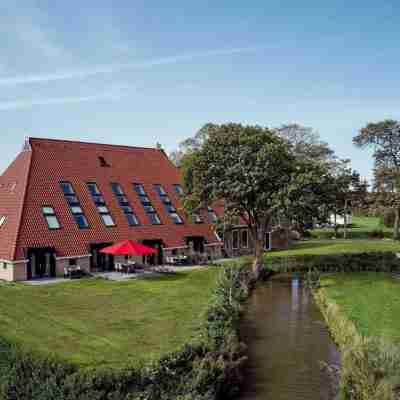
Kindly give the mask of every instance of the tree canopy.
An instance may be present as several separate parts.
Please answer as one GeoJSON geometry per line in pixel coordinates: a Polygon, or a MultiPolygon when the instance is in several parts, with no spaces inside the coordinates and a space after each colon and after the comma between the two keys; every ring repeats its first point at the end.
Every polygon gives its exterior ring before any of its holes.
{"type": "Polygon", "coordinates": [[[319,195],[324,195],[323,185],[329,174],[327,167],[323,163],[296,157],[292,144],[278,134],[276,130],[258,126],[247,126],[231,123],[220,125],[208,124],[203,130],[204,140],[200,146],[188,154],[182,163],[185,187],[190,196],[187,204],[189,209],[206,206],[217,200],[224,199],[227,214],[239,216],[246,222],[255,243],[255,255],[254,272],[259,271],[266,232],[270,225],[272,217],[278,213],[288,214],[289,210],[314,209],[320,205],[314,198],[319,195]]]}
{"type": "Polygon", "coordinates": [[[400,122],[395,120],[389,119],[374,123],[369,123],[363,128],[359,132],[353,139],[353,143],[360,148],[372,148],[374,151],[373,155],[375,164],[374,173],[375,178],[374,187],[377,192],[375,198],[376,202],[386,207],[394,207],[396,216],[393,235],[394,239],[399,239],[400,221],[400,122]]]}

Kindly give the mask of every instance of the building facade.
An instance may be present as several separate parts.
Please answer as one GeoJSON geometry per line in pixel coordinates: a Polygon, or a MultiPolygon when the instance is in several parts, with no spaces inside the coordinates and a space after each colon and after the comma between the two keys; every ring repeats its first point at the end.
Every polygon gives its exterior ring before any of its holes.
{"type": "Polygon", "coordinates": [[[205,219],[194,220],[186,216],[181,209],[182,190],[179,171],[170,161],[162,149],[143,148],[46,139],[28,138],[22,151],[0,177],[0,279],[10,281],[26,280],[44,277],[62,276],[68,266],[78,265],[87,272],[113,270],[116,258],[99,252],[102,248],[126,239],[131,239],[157,249],[157,254],[143,261],[153,264],[162,264],[169,255],[185,255],[195,258],[212,259],[220,257],[223,244],[215,233],[211,220],[205,219]]]}

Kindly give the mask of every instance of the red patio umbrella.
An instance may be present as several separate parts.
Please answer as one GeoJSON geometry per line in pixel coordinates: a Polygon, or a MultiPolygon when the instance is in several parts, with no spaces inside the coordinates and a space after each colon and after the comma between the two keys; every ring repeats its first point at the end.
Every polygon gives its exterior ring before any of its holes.
{"type": "Polygon", "coordinates": [[[126,240],[111,246],[106,247],[100,250],[100,252],[109,254],[118,255],[127,255],[136,256],[154,254],[158,252],[154,249],[131,240],[126,240]]]}

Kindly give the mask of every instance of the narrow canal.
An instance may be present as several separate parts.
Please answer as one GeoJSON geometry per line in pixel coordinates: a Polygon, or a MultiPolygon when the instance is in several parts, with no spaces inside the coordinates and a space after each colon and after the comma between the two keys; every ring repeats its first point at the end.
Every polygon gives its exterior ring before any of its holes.
{"type": "Polygon", "coordinates": [[[245,380],[241,400],[334,400],[337,388],[337,379],[333,378],[326,365],[335,366],[337,371],[340,360],[340,356],[330,337],[322,316],[313,299],[308,289],[297,279],[287,279],[285,280],[272,280],[256,288],[248,302],[241,325],[241,334],[242,338],[248,346],[248,354],[249,358],[245,372],[245,380]]]}

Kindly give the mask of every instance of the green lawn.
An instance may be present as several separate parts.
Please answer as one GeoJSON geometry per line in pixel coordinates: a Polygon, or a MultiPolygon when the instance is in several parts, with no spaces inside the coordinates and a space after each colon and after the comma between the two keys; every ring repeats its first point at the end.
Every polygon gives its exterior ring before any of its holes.
{"type": "MultiPolygon", "coordinates": [[[[391,238],[393,233],[393,229],[385,227],[380,223],[380,219],[377,217],[353,217],[353,222],[352,226],[348,228],[348,238],[357,239],[368,239],[373,231],[377,230],[381,230],[386,238],[391,238]]],[[[330,228],[328,229],[315,229],[310,231],[312,236],[317,239],[330,239],[334,234],[334,230],[330,228]]],[[[343,230],[344,229],[340,228],[339,237],[343,237],[343,230]]]]}
{"type": "Polygon", "coordinates": [[[383,337],[400,344],[400,281],[394,280],[390,275],[382,273],[343,273],[338,274],[323,276],[322,281],[322,285],[330,299],[337,303],[345,313],[350,320],[354,322],[360,333],[367,336],[383,337]]]}
{"type": "Polygon", "coordinates": [[[370,252],[389,251],[400,251],[400,242],[385,239],[383,240],[363,240],[359,239],[351,240],[349,239],[345,240],[341,240],[313,240],[296,242],[287,250],[277,250],[266,253],[266,257],[284,257],[291,256],[314,255],[321,255],[345,253],[370,252]]]}
{"type": "Polygon", "coordinates": [[[85,367],[103,366],[122,367],[129,363],[135,364],[139,362],[157,358],[163,354],[177,349],[195,335],[200,322],[200,318],[209,301],[210,294],[214,286],[218,269],[211,267],[206,269],[187,272],[180,272],[175,275],[156,279],[136,280],[125,282],[114,282],[101,279],[87,279],[43,286],[31,286],[20,284],[0,284],[0,318],[1,334],[8,340],[39,352],[50,353],[85,367]]]}

